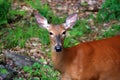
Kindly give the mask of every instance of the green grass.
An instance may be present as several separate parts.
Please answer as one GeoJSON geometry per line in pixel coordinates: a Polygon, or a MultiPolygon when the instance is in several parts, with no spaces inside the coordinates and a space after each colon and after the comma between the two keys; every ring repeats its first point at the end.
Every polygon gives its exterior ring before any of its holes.
{"type": "Polygon", "coordinates": [[[97,18],[98,20],[98,22],[107,22],[111,20],[120,20],[120,0],[105,0],[105,1],[102,5],[101,9],[99,10],[97,18]]]}
{"type": "MultiPolygon", "coordinates": [[[[7,16],[9,12],[9,10],[11,6],[10,0],[5,0],[7,1],[1,0],[0,1],[0,25],[2,24],[6,24],[8,22],[7,17],[7,16]]],[[[1,29],[1,26],[0,27],[1,29]]]]}
{"type": "MultiPolygon", "coordinates": [[[[55,15],[50,8],[47,3],[43,5],[40,3],[40,0],[35,0],[37,1],[32,0],[29,0],[25,2],[30,5],[31,7],[32,5],[32,9],[33,8],[38,11],[39,11],[40,14],[46,18],[47,18],[49,23],[55,24],[59,24],[64,22],[65,18],[60,18],[60,17],[55,15]]],[[[66,15],[65,14],[65,16],[66,16],[66,15]]]]}
{"type": "Polygon", "coordinates": [[[14,29],[9,29],[7,35],[8,36],[6,36],[2,39],[6,45],[5,46],[6,48],[10,47],[21,46],[19,47],[24,47],[27,40],[32,37],[39,37],[42,43],[44,44],[48,44],[49,43],[49,39],[47,34],[43,34],[43,33],[47,33],[48,32],[43,29],[39,29],[39,27],[37,26],[30,26],[28,27],[17,27],[14,29]]]}

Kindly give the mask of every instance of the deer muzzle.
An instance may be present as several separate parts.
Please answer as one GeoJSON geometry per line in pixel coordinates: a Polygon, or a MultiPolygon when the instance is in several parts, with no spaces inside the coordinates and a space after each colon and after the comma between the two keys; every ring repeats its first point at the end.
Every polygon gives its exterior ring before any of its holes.
{"type": "Polygon", "coordinates": [[[62,50],[61,40],[60,35],[57,35],[56,38],[56,43],[55,48],[56,52],[61,52],[62,50]]]}

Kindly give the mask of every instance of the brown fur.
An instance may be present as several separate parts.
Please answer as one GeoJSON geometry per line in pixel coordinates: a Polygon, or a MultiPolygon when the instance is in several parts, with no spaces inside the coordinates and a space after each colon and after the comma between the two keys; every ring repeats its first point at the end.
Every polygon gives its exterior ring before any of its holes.
{"type": "Polygon", "coordinates": [[[82,43],[73,47],[69,48],[64,48],[64,50],[60,53],[52,52],[52,58],[55,68],[61,72],[62,76],[62,80],[120,80],[120,36],[115,36],[117,37],[114,37],[106,39],[94,41],[82,43]]]}

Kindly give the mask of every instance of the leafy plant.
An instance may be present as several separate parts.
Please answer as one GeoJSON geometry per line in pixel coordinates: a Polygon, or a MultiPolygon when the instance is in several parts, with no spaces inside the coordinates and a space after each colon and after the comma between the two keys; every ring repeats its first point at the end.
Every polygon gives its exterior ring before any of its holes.
{"type": "Polygon", "coordinates": [[[31,79],[36,76],[40,78],[40,80],[58,80],[58,77],[59,73],[58,72],[53,70],[53,68],[47,65],[42,65],[38,63],[34,63],[34,65],[30,67],[31,66],[25,66],[23,69],[25,72],[30,74],[30,76],[26,79],[31,79]]]}
{"type": "Polygon", "coordinates": [[[11,4],[9,0],[0,0],[0,26],[2,24],[6,24],[7,22],[7,17],[9,10],[11,6],[11,4]]]}
{"type": "Polygon", "coordinates": [[[120,15],[119,17],[120,13],[120,0],[104,0],[106,1],[102,4],[101,8],[98,13],[97,17],[99,22],[110,21],[111,20],[120,19],[120,15]]]}

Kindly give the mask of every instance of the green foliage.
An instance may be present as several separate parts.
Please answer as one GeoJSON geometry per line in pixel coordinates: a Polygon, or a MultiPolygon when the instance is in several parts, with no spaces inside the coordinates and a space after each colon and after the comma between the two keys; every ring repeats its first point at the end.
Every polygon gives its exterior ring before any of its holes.
{"type": "Polygon", "coordinates": [[[115,24],[113,25],[109,28],[106,30],[102,32],[104,33],[97,38],[99,39],[108,38],[118,34],[120,33],[120,24],[115,24]]]}
{"type": "Polygon", "coordinates": [[[7,74],[9,72],[4,68],[0,68],[0,74],[7,74]]]}
{"type": "Polygon", "coordinates": [[[25,2],[29,3],[28,4],[38,11],[39,11],[39,13],[45,17],[46,19],[47,17],[48,22],[53,24],[57,24],[62,23],[64,22],[65,18],[61,18],[55,15],[51,10],[48,5],[49,4],[44,4],[43,6],[40,2],[40,0],[35,0],[37,1],[31,0],[29,0],[25,2]]]}
{"type": "Polygon", "coordinates": [[[5,45],[5,47],[12,47],[17,46],[24,47],[27,40],[32,37],[39,37],[42,43],[44,44],[48,44],[49,43],[49,39],[47,34],[42,34],[44,33],[48,33],[44,30],[42,29],[38,29],[40,28],[35,26],[32,26],[28,27],[23,27],[25,28],[21,27],[17,27],[14,29],[9,29],[8,31],[8,35],[1,39],[4,41],[5,45]]]}
{"type": "Polygon", "coordinates": [[[30,74],[30,76],[26,79],[31,79],[35,77],[36,76],[40,78],[40,80],[58,80],[58,77],[59,73],[58,72],[53,70],[53,68],[47,65],[43,65],[38,63],[34,63],[34,65],[30,67],[31,66],[26,66],[23,68],[24,72],[30,74]]]}
{"type": "Polygon", "coordinates": [[[6,24],[7,22],[7,17],[9,10],[11,6],[11,4],[9,0],[0,0],[0,26],[2,24],[6,24]]]}
{"type": "Polygon", "coordinates": [[[13,10],[9,11],[9,13],[10,15],[8,16],[13,15],[16,16],[14,15],[19,15],[23,16],[27,13],[24,11],[16,10],[13,10]]]}
{"type": "Polygon", "coordinates": [[[119,33],[120,31],[120,24],[116,24],[114,25],[109,29],[103,33],[103,37],[110,37],[115,35],[119,33]]]}
{"type": "MultiPolygon", "coordinates": [[[[12,21],[16,21],[15,20],[17,16],[21,16],[21,17],[25,15],[27,13],[24,11],[22,11],[18,9],[17,11],[17,9],[15,10],[11,9],[11,5],[13,1],[11,0],[0,0],[0,25],[2,24],[6,24],[12,21]]],[[[1,27],[3,26],[0,26],[1,27]]]]}
{"type": "Polygon", "coordinates": [[[109,21],[112,20],[116,19],[120,19],[120,0],[105,0],[105,1],[102,5],[101,10],[99,10],[98,15],[97,17],[99,22],[109,21]]]}
{"type": "Polygon", "coordinates": [[[14,78],[14,80],[24,80],[26,79],[19,77],[21,78],[14,78]]]}
{"type": "MultiPolygon", "coordinates": [[[[26,13],[26,11],[16,10],[10,10],[8,14],[8,22],[11,22],[16,21],[16,18],[19,17],[23,17],[26,13]]],[[[20,18],[17,20],[19,21],[20,19],[20,18]]]]}

